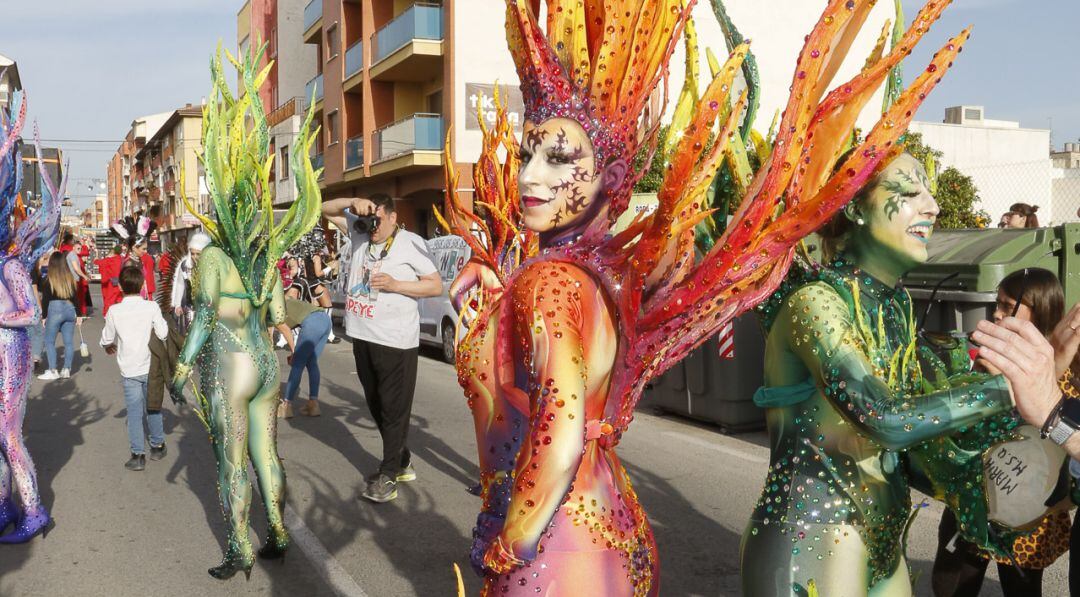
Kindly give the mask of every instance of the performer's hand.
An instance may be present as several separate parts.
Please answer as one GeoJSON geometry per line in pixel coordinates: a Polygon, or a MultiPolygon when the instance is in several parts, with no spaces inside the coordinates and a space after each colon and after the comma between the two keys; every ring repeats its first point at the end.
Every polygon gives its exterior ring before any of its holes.
{"type": "Polygon", "coordinates": [[[459,312],[459,316],[466,307],[476,310],[476,306],[470,305],[471,299],[476,292],[486,292],[497,296],[502,290],[502,285],[496,273],[488,266],[477,261],[470,260],[461,270],[450,286],[449,293],[454,308],[459,312]]]}
{"type": "Polygon", "coordinates": [[[979,355],[987,364],[1000,370],[1008,381],[1014,402],[1022,417],[1030,424],[1041,427],[1059,401],[1062,394],[1056,380],[1054,349],[1033,324],[1010,317],[996,325],[988,321],[981,321],[972,338],[981,345],[979,355]]]}
{"type": "Polygon", "coordinates": [[[387,274],[383,273],[377,273],[372,276],[370,280],[370,287],[377,290],[389,292],[397,292],[398,281],[387,274]]]}
{"type": "Polygon", "coordinates": [[[169,387],[170,395],[174,403],[178,405],[186,404],[186,399],[184,396],[183,391],[191,371],[191,366],[180,362],[176,367],[174,375],[169,387]]]}
{"type": "Polygon", "coordinates": [[[1080,346],[1080,303],[1077,303],[1061,320],[1050,335],[1049,340],[1054,349],[1055,363],[1055,370],[1059,378],[1065,373],[1074,359],[1080,346]]]}
{"type": "Polygon", "coordinates": [[[509,550],[504,547],[500,537],[496,537],[494,541],[490,544],[484,556],[484,567],[492,573],[498,575],[509,573],[523,565],[524,561],[516,557],[509,550]]]}

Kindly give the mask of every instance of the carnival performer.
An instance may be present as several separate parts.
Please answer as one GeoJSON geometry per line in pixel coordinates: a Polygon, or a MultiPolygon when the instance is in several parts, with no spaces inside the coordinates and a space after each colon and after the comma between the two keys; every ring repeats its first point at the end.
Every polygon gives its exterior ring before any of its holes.
{"type": "Polygon", "coordinates": [[[254,561],[248,525],[251,491],[247,472],[249,449],[268,517],[268,536],[258,555],[266,560],[283,558],[290,542],[283,521],[285,475],[277,451],[275,410],[278,403],[278,363],[266,331],[266,322],[281,323],[285,318],[284,296],[276,264],[284,251],[317,222],[321,200],[316,173],[310,164],[309,151],[316,137],[310,126],[313,114],[310,110],[299,134],[291,168],[298,186],[297,198],[277,225],[273,217],[268,175],[272,163],[267,120],[258,92],[270,69],[255,71],[265,52],[264,46],[238,59],[228,57],[240,70],[245,94],[236,99],[229,90],[222,70],[221,51],[212,59],[213,98],[204,109],[202,162],[214,207],[214,220],[196,213],[184,196],[188,209],[198,217],[214,242],[200,256],[193,280],[195,314],[178,361],[172,387],[173,397],[179,397],[196,361],[199,366],[198,403],[200,414],[209,429],[218,467],[219,492],[229,531],[223,562],[208,572],[217,579],[228,579],[241,570],[248,576],[254,561]],[[252,123],[247,131],[234,131],[234,127],[252,123]]]}
{"type": "Polygon", "coordinates": [[[182,256],[176,256],[168,266],[168,277],[171,281],[169,287],[169,308],[175,317],[181,333],[185,333],[194,313],[191,286],[192,277],[198,260],[202,252],[211,244],[212,240],[208,235],[202,232],[195,232],[187,242],[186,252],[182,256]]]}
{"type": "MultiPolygon", "coordinates": [[[[823,231],[827,244],[840,240],[841,251],[828,267],[798,270],[761,309],[769,334],[766,346],[765,384],[754,400],[767,408],[773,458],[763,494],[743,537],[743,585],[746,595],[804,595],[814,586],[820,594],[911,595],[911,585],[904,556],[905,536],[913,515],[908,487],[914,487],[945,502],[961,544],[974,544],[1006,561],[1017,533],[990,522],[983,475],[983,454],[996,444],[1009,439],[1018,421],[1004,413],[1040,387],[1010,376],[1011,388],[1001,376],[959,374],[916,343],[918,336],[908,293],[897,284],[900,277],[927,258],[926,248],[938,211],[926,172],[918,161],[906,154],[897,159],[823,231]],[[922,372],[929,366],[937,379],[922,372]]],[[[1028,362],[1041,349],[1018,343],[1005,359],[1028,362]]],[[[961,357],[949,360],[967,366],[966,344],[953,342],[961,357]]]]}
{"type": "Polygon", "coordinates": [[[144,275],[145,285],[142,291],[142,298],[150,300],[154,297],[156,288],[154,259],[146,252],[149,239],[157,227],[156,223],[146,216],[140,215],[136,217],[128,216],[113,223],[110,230],[123,244],[126,250],[125,255],[125,263],[133,263],[143,271],[144,275]]]}
{"type": "Polygon", "coordinates": [[[107,314],[110,307],[122,300],[123,294],[119,286],[119,274],[126,259],[122,254],[123,250],[122,245],[118,244],[113,247],[109,256],[100,258],[94,261],[100,276],[100,282],[103,301],[103,315],[107,314]]]}
{"type": "MultiPolygon", "coordinates": [[[[546,31],[538,21],[538,2],[507,0],[507,38],[519,72],[526,120],[519,145],[504,114],[493,129],[484,129],[484,149],[474,174],[476,200],[491,217],[478,217],[457,200],[456,171],[448,167],[447,227],[467,240],[474,255],[453,286],[454,301],[477,313],[458,349],[457,369],[475,420],[484,504],[474,532],[473,566],[485,576],[485,595],[653,595],[659,591],[658,558],[652,532],[615,450],[645,384],[697,347],[731,319],[769,295],[787,272],[794,243],[826,221],[895,153],[892,147],[920,101],[941,76],[928,73],[919,79],[860,144],[842,172],[831,172],[859,112],[888,74],[937,17],[945,3],[930,3],[900,48],[884,57],[879,52],[861,74],[823,99],[850,38],[862,26],[872,1],[830,1],[800,59],[771,161],[750,184],[731,225],[699,264],[693,259],[693,226],[707,215],[706,195],[746,106],[745,96],[729,104],[729,90],[748,48],[739,45],[700,98],[694,90],[676,141],[654,213],[639,216],[625,231],[613,232],[612,223],[626,210],[631,190],[645,169],[629,167],[635,156],[654,154],[659,124],[643,117],[680,37],[693,38],[687,23],[695,2],[630,0],[614,11],[592,2],[548,0],[546,31]]],[[[966,31],[935,56],[931,70],[944,71],[967,36],[966,31]]]]}
{"type": "Polygon", "coordinates": [[[55,243],[59,230],[61,196],[65,195],[66,177],[56,186],[44,166],[39,142],[37,146],[39,171],[43,182],[42,205],[29,215],[16,198],[22,179],[21,140],[19,136],[25,120],[26,106],[21,92],[15,91],[9,108],[0,108],[0,248],[0,379],[4,380],[0,395],[0,533],[14,523],[14,530],[0,537],[0,543],[8,544],[25,543],[37,535],[46,533],[52,524],[52,517],[41,502],[34,465],[24,442],[22,430],[33,366],[27,327],[41,324],[40,307],[34,293],[29,272],[55,243]],[[16,489],[22,505],[17,504],[12,490],[16,489]]]}

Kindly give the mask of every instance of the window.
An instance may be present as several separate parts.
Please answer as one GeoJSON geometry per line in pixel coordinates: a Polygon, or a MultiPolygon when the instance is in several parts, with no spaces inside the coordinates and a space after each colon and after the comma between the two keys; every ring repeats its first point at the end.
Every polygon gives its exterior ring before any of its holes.
{"type": "Polygon", "coordinates": [[[339,31],[337,24],[336,23],[327,29],[326,44],[327,42],[326,53],[329,61],[338,55],[340,46],[339,31]]]}
{"type": "Polygon", "coordinates": [[[289,177],[289,147],[286,145],[281,148],[280,153],[280,158],[279,171],[281,172],[279,180],[287,180],[289,177]]]}
{"type": "Polygon", "coordinates": [[[335,110],[327,115],[327,147],[338,143],[338,118],[339,114],[337,110],[335,110]]]}

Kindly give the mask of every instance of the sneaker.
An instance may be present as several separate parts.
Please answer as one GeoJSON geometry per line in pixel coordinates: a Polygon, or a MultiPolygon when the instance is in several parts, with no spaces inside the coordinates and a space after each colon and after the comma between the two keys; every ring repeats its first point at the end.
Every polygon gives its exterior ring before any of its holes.
{"type": "Polygon", "coordinates": [[[149,456],[150,460],[155,461],[160,461],[166,456],[167,452],[167,448],[164,442],[161,446],[156,446],[150,445],[150,452],[149,456]]]}
{"type": "Polygon", "coordinates": [[[279,335],[279,339],[275,346],[280,349],[281,348],[285,348],[288,344],[286,339],[283,335],[279,335]]]}
{"type": "Polygon", "coordinates": [[[283,401],[279,403],[277,411],[277,418],[283,418],[288,419],[293,417],[293,411],[292,404],[287,401],[283,401]]]}
{"type": "Polygon", "coordinates": [[[60,378],[59,373],[54,369],[48,369],[42,374],[38,376],[38,380],[55,380],[60,378]]]}
{"type": "Polygon", "coordinates": [[[125,463],[125,468],[131,471],[143,471],[145,468],[145,462],[146,458],[144,454],[136,454],[132,453],[130,460],[125,463]]]}
{"type": "Polygon", "coordinates": [[[60,370],[59,377],[62,379],[67,379],[71,377],[70,370],[71,369],[65,368],[60,370]]]}
{"type": "Polygon", "coordinates": [[[414,469],[410,463],[404,467],[398,474],[396,477],[396,482],[408,482],[415,481],[417,477],[416,473],[414,469]]]}
{"type": "Polygon", "coordinates": [[[383,474],[378,474],[374,479],[370,481],[361,496],[375,503],[384,503],[397,498],[398,494],[396,486],[396,481],[383,474]]]}

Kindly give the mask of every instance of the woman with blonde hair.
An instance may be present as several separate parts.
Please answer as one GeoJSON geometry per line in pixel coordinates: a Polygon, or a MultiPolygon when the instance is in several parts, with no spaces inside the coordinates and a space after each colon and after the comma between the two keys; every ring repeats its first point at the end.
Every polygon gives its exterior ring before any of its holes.
{"type": "Polygon", "coordinates": [[[45,345],[48,364],[48,369],[37,379],[46,380],[54,380],[60,378],[69,378],[74,354],[74,333],[76,318],[75,301],[77,286],[74,276],[68,266],[65,254],[58,251],[51,255],[46,275],[41,285],[42,309],[46,315],[45,332],[45,345]],[[64,357],[63,368],[57,371],[56,364],[57,358],[55,340],[58,333],[62,334],[64,343],[64,357]]]}

